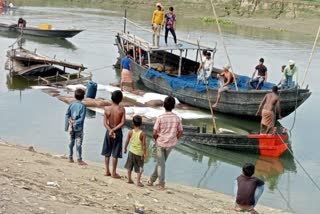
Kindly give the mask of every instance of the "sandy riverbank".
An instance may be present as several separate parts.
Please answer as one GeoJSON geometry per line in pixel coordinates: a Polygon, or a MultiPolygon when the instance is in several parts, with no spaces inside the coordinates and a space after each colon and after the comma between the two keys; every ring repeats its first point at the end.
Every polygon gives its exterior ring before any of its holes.
{"type": "MultiPolygon", "coordinates": [[[[10,144],[0,140],[0,213],[104,213],[134,213],[135,207],[144,207],[145,213],[238,213],[233,211],[232,197],[223,194],[201,189],[175,184],[168,184],[166,191],[160,191],[153,187],[147,187],[139,188],[134,185],[127,184],[125,178],[118,180],[103,176],[104,169],[102,164],[89,162],[88,166],[82,167],[67,162],[63,155],[53,155],[48,153],[38,152],[36,148],[10,144]],[[56,182],[57,185],[47,185],[47,182],[56,182]]],[[[259,205],[256,209],[262,213],[285,213],[278,210],[259,205]]],[[[120,171],[121,175],[125,175],[125,171],[120,171]]]]}

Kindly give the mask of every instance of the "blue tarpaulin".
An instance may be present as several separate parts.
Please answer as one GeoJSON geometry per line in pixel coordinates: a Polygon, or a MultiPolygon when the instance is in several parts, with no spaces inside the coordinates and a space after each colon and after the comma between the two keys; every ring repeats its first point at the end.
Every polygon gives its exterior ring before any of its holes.
{"type": "MultiPolygon", "coordinates": [[[[165,79],[172,89],[176,90],[177,89],[192,88],[197,92],[201,92],[206,90],[206,88],[204,84],[203,83],[197,84],[197,75],[195,74],[182,75],[179,77],[174,77],[169,75],[164,72],[159,72],[151,68],[146,71],[145,77],[150,79],[151,78],[155,76],[161,78],[165,79]]],[[[249,83],[250,78],[247,76],[238,75],[237,80],[237,85],[239,90],[248,90],[247,87],[248,81],[249,83]]],[[[211,76],[209,80],[208,88],[219,88],[219,84],[218,79],[211,76]]],[[[272,88],[275,84],[267,82],[264,82],[264,84],[262,88],[262,90],[268,90],[272,88]]],[[[230,89],[235,90],[235,86],[233,83],[230,89]]]]}

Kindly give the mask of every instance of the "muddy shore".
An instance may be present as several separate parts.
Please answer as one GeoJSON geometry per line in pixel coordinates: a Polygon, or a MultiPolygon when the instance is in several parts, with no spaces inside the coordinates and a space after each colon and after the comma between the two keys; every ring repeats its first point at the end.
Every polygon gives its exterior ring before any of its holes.
{"type": "MultiPolygon", "coordinates": [[[[145,187],[141,188],[126,183],[125,172],[120,170],[119,172],[123,177],[119,180],[103,176],[104,168],[102,164],[90,162],[88,166],[79,166],[74,163],[68,163],[65,155],[56,155],[44,152],[38,152],[38,149],[31,146],[25,146],[10,144],[0,139],[0,213],[103,213],[134,213],[135,209],[139,208],[146,213],[236,213],[233,209],[232,197],[219,193],[207,190],[169,183],[166,190],[160,191],[155,187],[145,187]]],[[[260,213],[284,213],[282,211],[259,205],[258,204],[257,209],[260,213]]],[[[146,184],[146,177],[142,180],[146,184]]]]}

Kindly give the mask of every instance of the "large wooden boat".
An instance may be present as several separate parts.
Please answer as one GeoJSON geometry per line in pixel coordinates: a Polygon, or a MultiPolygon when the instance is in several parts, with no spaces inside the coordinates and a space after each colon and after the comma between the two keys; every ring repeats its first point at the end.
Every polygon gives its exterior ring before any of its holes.
{"type": "MultiPolygon", "coordinates": [[[[210,109],[208,98],[214,103],[218,93],[218,84],[214,74],[222,71],[218,68],[213,69],[213,74],[209,81],[208,90],[208,94],[205,85],[196,85],[196,72],[199,66],[198,57],[199,53],[205,49],[210,51],[214,54],[217,49],[204,46],[201,46],[197,43],[185,40],[180,40],[178,46],[174,45],[156,47],[144,39],[127,32],[120,32],[116,34],[115,43],[119,51],[120,57],[124,56],[126,51],[130,50],[133,56],[131,65],[134,79],[136,81],[140,80],[148,89],[163,94],[174,96],[184,103],[201,108],[210,109]],[[194,60],[187,58],[188,51],[196,51],[194,60]]],[[[247,84],[250,77],[236,75],[238,91],[234,84],[229,91],[224,92],[218,107],[213,110],[218,112],[246,117],[257,118],[256,113],[260,103],[264,96],[271,91],[271,89],[274,84],[270,83],[264,83],[262,90],[247,90],[247,84]]],[[[281,111],[282,117],[287,116],[307,100],[311,93],[308,88],[292,88],[279,91],[281,102],[281,111]]]]}
{"type": "Polygon", "coordinates": [[[78,34],[84,30],[82,29],[41,29],[34,27],[24,27],[22,28],[17,26],[17,24],[6,24],[0,23],[0,31],[8,31],[17,33],[22,34],[35,36],[46,37],[51,37],[66,38],[70,38],[78,34]]]}
{"type": "MultiPolygon", "coordinates": [[[[36,50],[32,52],[21,47],[17,48],[14,48],[7,51],[7,56],[6,69],[10,71],[10,76],[22,76],[26,78],[36,82],[40,85],[61,85],[81,83],[90,80],[92,76],[91,72],[85,72],[86,67],[81,64],[77,64],[54,58],[52,58],[36,53],[36,50]],[[76,72],[68,72],[67,69],[70,69],[76,72]]],[[[14,78],[9,78],[12,80],[14,78]]]]}

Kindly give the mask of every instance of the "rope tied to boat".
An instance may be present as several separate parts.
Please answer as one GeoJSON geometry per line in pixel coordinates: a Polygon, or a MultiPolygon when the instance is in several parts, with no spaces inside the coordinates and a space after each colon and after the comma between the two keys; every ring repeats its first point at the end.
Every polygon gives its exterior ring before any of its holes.
{"type": "MultiPolygon", "coordinates": [[[[320,192],[320,187],[313,178],[303,166],[300,162],[294,155],[290,148],[288,147],[287,149],[290,153],[294,159],[302,169],[310,180],[315,186],[318,191],[320,192]]],[[[281,139],[282,143],[286,144],[279,134],[280,133],[276,133],[279,138],[281,139]]]]}

